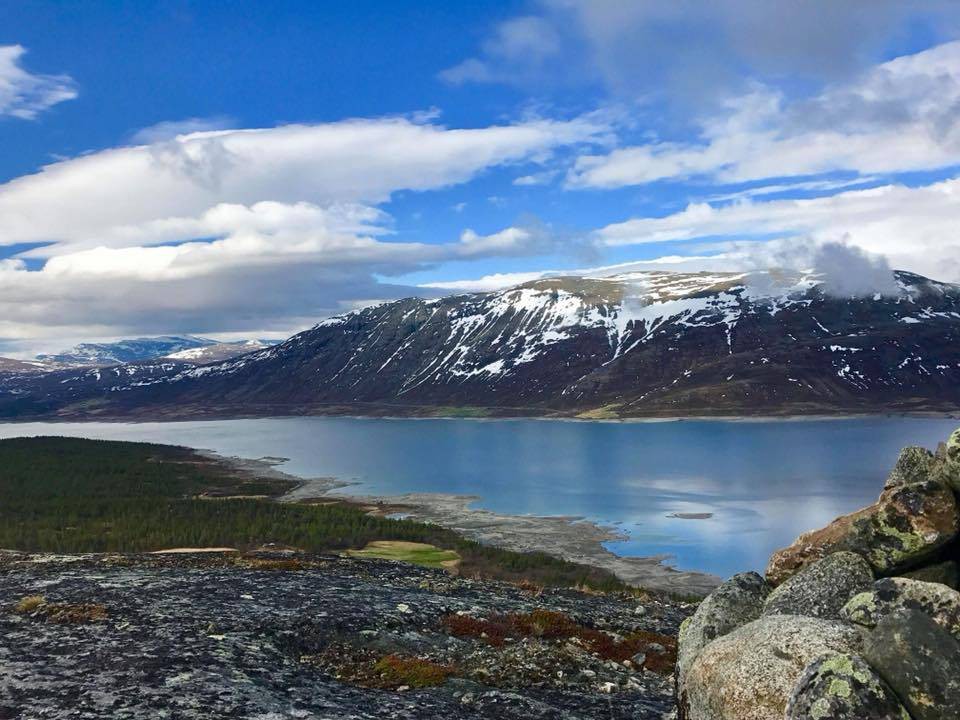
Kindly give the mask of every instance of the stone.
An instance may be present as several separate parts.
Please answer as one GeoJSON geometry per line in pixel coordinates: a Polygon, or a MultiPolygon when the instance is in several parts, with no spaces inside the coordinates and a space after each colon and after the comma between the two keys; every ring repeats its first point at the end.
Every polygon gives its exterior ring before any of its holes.
{"type": "Polygon", "coordinates": [[[777,551],[771,556],[766,573],[767,582],[777,586],[806,566],[835,552],[845,550],[862,555],[870,564],[877,576],[893,575],[921,564],[933,556],[957,535],[959,522],[957,503],[952,491],[942,482],[930,480],[886,489],[876,503],[853,513],[838,518],[824,528],[803,534],[790,546],[777,551]]]}
{"type": "Polygon", "coordinates": [[[876,582],[872,590],[854,596],[842,609],[841,617],[850,622],[872,629],[884,618],[901,609],[917,610],[926,614],[946,631],[960,640],[960,593],[944,585],[899,577],[882,579],[876,582]]]}
{"type": "Polygon", "coordinates": [[[865,638],[863,657],[895,692],[914,720],[957,720],[960,716],[960,643],[924,613],[917,610],[901,609],[881,619],[874,630],[865,638]]]}
{"type": "Polygon", "coordinates": [[[928,582],[933,582],[942,584],[957,590],[960,585],[960,567],[956,561],[952,560],[946,560],[940,562],[918,568],[902,573],[902,577],[928,582]]]}
{"type": "Polygon", "coordinates": [[[834,621],[808,617],[784,615],[770,615],[746,624],[708,644],[695,659],[688,671],[683,685],[678,688],[678,717],[682,720],[783,720],[789,698],[804,668],[820,657],[836,653],[858,653],[862,640],[855,626],[834,621]]]}
{"type": "Polygon", "coordinates": [[[786,720],[911,720],[906,710],[884,680],[870,668],[861,657],[853,654],[839,653],[818,658],[804,670],[787,703],[786,720]]]}
{"type": "Polygon", "coordinates": [[[809,565],[773,590],[766,600],[763,614],[804,615],[814,617],[839,619],[841,610],[850,598],[871,588],[875,577],[870,566],[860,555],[845,551],[839,551],[809,565]]]}
{"type": "Polygon", "coordinates": [[[942,479],[948,483],[954,491],[960,493],[960,428],[951,434],[944,447],[943,452],[943,461],[941,471],[942,479]]]}
{"type": "Polygon", "coordinates": [[[937,464],[937,459],[931,451],[921,447],[912,446],[904,448],[901,452],[886,482],[885,489],[923,481],[929,479],[937,464]]]}
{"type": "Polygon", "coordinates": [[[719,586],[701,602],[695,613],[681,625],[678,640],[678,656],[676,671],[679,682],[699,652],[711,641],[759,617],[770,589],[766,582],[755,571],[734,575],[719,586]]]}

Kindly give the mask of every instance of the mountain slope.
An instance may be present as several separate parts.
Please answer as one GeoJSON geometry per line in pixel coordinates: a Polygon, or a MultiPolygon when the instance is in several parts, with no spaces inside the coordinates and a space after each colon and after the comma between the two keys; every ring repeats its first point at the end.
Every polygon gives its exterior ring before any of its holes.
{"type": "Polygon", "coordinates": [[[79,366],[107,366],[156,358],[180,351],[214,345],[217,341],[211,339],[187,335],[188,336],[165,336],[145,338],[126,339],[108,343],[82,343],[62,353],[37,355],[37,360],[52,364],[61,364],[79,366]]]}
{"type": "Polygon", "coordinates": [[[234,342],[217,342],[213,344],[181,350],[167,354],[164,358],[170,360],[186,361],[199,365],[221,362],[241,355],[270,347],[270,343],[254,339],[234,342]]]}
{"type": "Polygon", "coordinates": [[[404,299],[327,320],[279,345],[223,362],[197,367],[175,362],[151,363],[48,377],[21,388],[41,412],[88,413],[91,406],[105,413],[183,415],[198,413],[227,415],[317,412],[430,413],[439,408],[481,408],[493,414],[586,414],[594,417],[960,409],[960,287],[897,272],[898,293],[890,297],[840,298],[824,294],[815,276],[770,271],[754,273],[639,273],[610,277],[562,277],[536,281],[503,291],[448,297],[437,300],[404,299]]]}

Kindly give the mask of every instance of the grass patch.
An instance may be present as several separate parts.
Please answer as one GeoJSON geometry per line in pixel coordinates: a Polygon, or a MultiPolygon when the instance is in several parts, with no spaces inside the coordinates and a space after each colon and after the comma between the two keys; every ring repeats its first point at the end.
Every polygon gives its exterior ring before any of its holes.
{"type": "MultiPolygon", "coordinates": [[[[608,571],[568,562],[544,553],[516,553],[471,541],[450,530],[419,522],[373,516],[348,503],[315,505],[280,503],[267,499],[224,499],[212,502],[200,496],[276,496],[288,490],[289,483],[253,478],[186,448],[150,444],[43,437],[0,440],[0,547],[31,552],[145,552],[171,548],[231,547],[244,551],[271,544],[319,553],[364,548],[375,542],[417,543],[435,548],[429,552],[409,551],[407,556],[432,562],[460,557],[460,575],[535,583],[542,586],[583,587],[603,591],[622,591],[628,588],[608,571]],[[453,553],[444,559],[436,553],[453,553]]],[[[291,565],[276,569],[297,569],[291,565]]]]}
{"type": "Polygon", "coordinates": [[[81,624],[101,622],[107,619],[108,613],[105,606],[92,603],[49,603],[44,596],[33,595],[22,598],[14,607],[15,613],[52,623],[65,624],[81,624]]]}
{"type": "Polygon", "coordinates": [[[438,406],[430,409],[430,415],[438,417],[449,418],[483,418],[490,417],[492,413],[490,409],[485,407],[463,406],[438,406]]]}
{"type": "Polygon", "coordinates": [[[386,686],[395,688],[405,686],[412,688],[434,687],[443,684],[453,672],[452,667],[435,663],[428,660],[393,655],[389,655],[380,659],[373,668],[386,686]]]}
{"type": "Polygon", "coordinates": [[[455,551],[441,549],[429,544],[400,541],[375,541],[370,543],[363,550],[349,550],[348,554],[352,557],[390,560],[410,563],[428,567],[450,569],[458,568],[461,558],[455,551]]]}

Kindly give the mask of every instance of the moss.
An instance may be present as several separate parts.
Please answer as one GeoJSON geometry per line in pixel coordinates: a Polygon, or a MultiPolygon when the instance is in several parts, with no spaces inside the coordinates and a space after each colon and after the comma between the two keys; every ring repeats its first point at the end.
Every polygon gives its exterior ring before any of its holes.
{"type": "Polygon", "coordinates": [[[362,550],[349,550],[348,555],[358,558],[383,559],[409,563],[426,567],[454,569],[459,565],[461,558],[459,554],[454,551],[441,549],[431,544],[399,541],[387,541],[372,541],[362,550]]]}
{"type": "Polygon", "coordinates": [[[386,685],[394,687],[407,686],[413,688],[433,687],[443,684],[453,672],[453,667],[446,665],[441,665],[428,660],[393,655],[389,655],[379,659],[374,668],[386,685]]]}
{"type": "Polygon", "coordinates": [[[31,595],[25,597],[18,601],[14,607],[14,612],[21,614],[30,614],[46,604],[46,598],[41,595],[31,595]]]}

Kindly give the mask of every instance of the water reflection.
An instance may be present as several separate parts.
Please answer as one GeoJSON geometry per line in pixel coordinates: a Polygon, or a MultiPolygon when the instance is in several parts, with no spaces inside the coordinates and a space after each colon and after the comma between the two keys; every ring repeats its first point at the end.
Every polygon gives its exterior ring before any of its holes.
{"type": "Polygon", "coordinates": [[[358,482],[358,491],[383,494],[423,491],[482,495],[481,506],[501,512],[574,515],[621,525],[631,539],[609,545],[617,553],[643,555],[671,555],[676,566],[726,575],[744,569],[761,569],[770,551],[791,541],[798,534],[873,500],[900,447],[911,443],[932,447],[956,426],[956,420],[885,418],[834,421],[598,423],[536,421],[400,420],[333,418],[285,418],[181,423],[0,425],[0,437],[30,434],[53,434],[185,444],[243,457],[280,456],[291,458],[283,469],[301,476],[333,476],[358,482]],[[669,516],[676,514],[712,514],[703,520],[669,516]]]}

